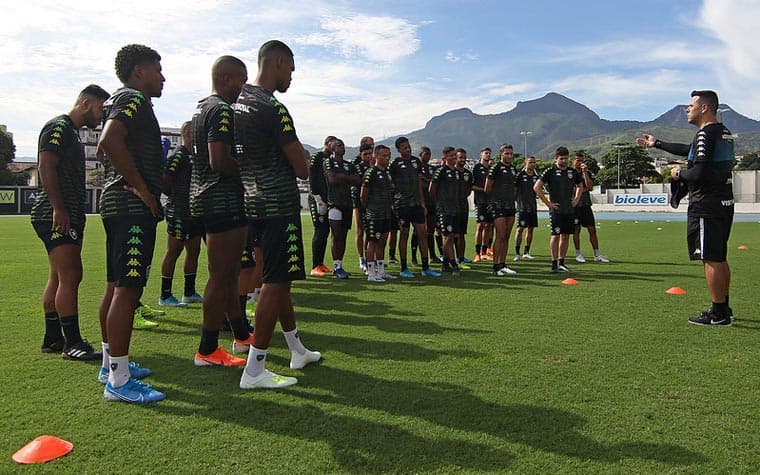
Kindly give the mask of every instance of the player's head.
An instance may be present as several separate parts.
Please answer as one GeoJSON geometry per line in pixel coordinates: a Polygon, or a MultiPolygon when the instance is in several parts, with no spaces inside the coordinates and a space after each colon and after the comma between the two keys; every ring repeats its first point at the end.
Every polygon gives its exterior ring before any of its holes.
{"type": "Polygon", "coordinates": [[[480,160],[481,164],[486,165],[486,166],[490,164],[492,157],[492,152],[490,148],[491,147],[483,147],[480,151],[480,160]]]}
{"type": "Polygon", "coordinates": [[[451,146],[445,146],[442,150],[442,155],[441,159],[444,164],[448,166],[453,168],[456,163],[456,149],[451,146]]]}
{"type": "Polygon", "coordinates": [[[336,136],[329,136],[325,137],[323,145],[323,151],[327,154],[333,153],[332,152],[332,142],[336,140],[336,136]]]}
{"type": "Polygon", "coordinates": [[[535,170],[536,166],[536,160],[535,156],[529,156],[525,161],[525,168],[528,172],[532,173],[535,170]]]}
{"type": "Polygon", "coordinates": [[[81,91],[78,96],[75,103],[75,108],[82,112],[83,124],[91,129],[95,128],[101,123],[103,116],[103,104],[111,95],[99,86],[94,84],[90,84],[81,91]]]}
{"type": "Polygon", "coordinates": [[[345,146],[344,141],[338,138],[336,138],[331,142],[331,146],[332,152],[335,156],[342,157],[345,155],[345,146]]]}
{"type": "Polygon", "coordinates": [[[376,161],[377,166],[383,169],[387,167],[390,160],[391,153],[390,148],[386,146],[381,144],[376,146],[374,150],[374,157],[376,161]]]}
{"type": "Polygon", "coordinates": [[[366,144],[370,145],[373,150],[375,145],[374,138],[370,136],[369,136],[365,136],[360,139],[360,146],[366,144]]]}
{"type": "Polygon", "coordinates": [[[115,61],[115,68],[117,77],[124,85],[135,88],[150,97],[160,97],[165,79],[161,71],[161,56],[153,49],[143,45],[137,44],[131,44],[123,47],[118,51],[115,61]]]}
{"type": "Polygon", "coordinates": [[[465,149],[463,148],[458,148],[455,150],[456,154],[456,162],[457,166],[461,168],[462,166],[463,168],[466,163],[467,159],[467,153],[465,149]]]}
{"type": "Polygon", "coordinates": [[[431,157],[432,153],[430,148],[427,146],[422,146],[420,149],[419,153],[419,157],[422,162],[426,164],[430,162],[431,157]]]}
{"type": "Polygon", "coordinates": [[[563,146],[561,146],[556,149],[555,154],[555,161],[558,168],[563,169],[567,168],[568,166],[569,152],[567,148],[563,146]]]}
{"type": "Polygon", "coordinates": [[[229,103],[236,101],[248,79],[246,66],[239,58],[232,56],[226,55],[220,57],[215,60],[212,66],[212,83],[215,92],[219,94],[229,103]]]}
{"type": "Polygon", "coordinates": [[[574,169],[581,170],[581,166],[584,162],[585,158],[583,154],[579,152],[574,154],[573,159],[572,165],[574,169]]]}
{"type": "Polygon", "coordinates": [[[190,121],[185,121],[181,126],[181,133],[183,144],[187,148],[191,148],[193,143],[192,122],[190,121]]]}
{"type": "Polygon", "coordinates": [[[258,63],[260,76],[264,72],[270,76],[275,90],[282,93],[286,92],[290,86],[292,79],[292,74],[295,70],[294,55],[291,49],[284,42],[277,40],[269,40],[260,47],[258,54],[258,63]]]}
{"type": "Polygon", "coordinates": [[[502,144],[500,147],[500,155],[501,161],[507,164],[511,163],[514,157],[513,145],[509,144],[502,144]]]}
{"type": "Polygon", "coordinates": [[[707,116],[708,118],[713,119],[717,114],[719,103],[718,96],[714,91],[708,90],[695,90],[691,92],[691,98],[689,106],[686,107],[687,121],[690,123],[697,125],[701,122],[703,117],[707,116]]]}
{"type": "Polygon", "coordinates": [[[359,151],[359,156],[362,161],[365,165],[369,165],[371,161],[373,152],[373,146],[365,143],[366,144],[360,144],[359,151]]]}
{"type": "Polygon", "coordinates": [[[399,153],[402,158],[407,158],[411,157],[411,146],[408,139],[402,136],[397,138],[394,143],[395,147],[399,153]]]}

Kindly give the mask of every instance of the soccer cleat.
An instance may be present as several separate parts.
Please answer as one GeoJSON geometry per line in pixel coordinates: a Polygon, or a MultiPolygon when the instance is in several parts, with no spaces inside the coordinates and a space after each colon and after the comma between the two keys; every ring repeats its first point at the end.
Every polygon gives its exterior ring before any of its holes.
{"type": "Polygon", "coordinates": [[[44,338],[40,351],[43,353],[61,353],[65,345],[65,338],[61,336],[61,337],[51,340],[44,338]]]}
{"type": "Polygon", "coordinates": [[[486,255],[490,257],[494,256],[493,255],[493,248],[487,248],[487,250],[486,255]]]}
{"type": "Polygon", "coordinates": [[[491,261],[493,261],[493,256],[488,254],[484,254],[486,255],[482,255],[482,260],[491,261]]]}
{"type": "Polygon", "coordinates": [[[703,311],[700,315],[696,317],[692,317],[688,319],[689,323],[697,325],[710,326],[732,326],[732,321],[730,315],[721,316],[714,313],[712,309],[706,310],[708,311],[703,311]]]}
{"type": "Polygon", "coordinates": [[[232,348],[232,353],[237,354],[248,353],[249,349],[253,344],[254,339],[254,335],[252,332],[247,339],[243,340],[233,339],[232,348]]]}
{"type": "Polygon", "coordinates": [[[154,318],[166,315],[166,312],[162,310],[152,308],[144,304],[139,306],[135,310],[135,316],[139,313],[142,317],[147,318],[154,318]]]}
{"type": "Polygon", "coordinates": [[[335,268],[332,273],[334,277],[343,280],[350,278],[350,274],[342,268],[335,268]]]}
{"type": "Polygon", "coordinates": [[[367,281],[369,282],[376,283],[380,283],[387,282],[381,277],[376,275],[372,275],[367,277],[367,281]]]}
{"type": "Polygon", "coordinates": [[[159,326],[158,323],[147,320],[141,315],[136,314],[133,319],[133,329],[137,329],[146,330],[155,328],[159,326]]]}
{"type": "MultiPolygon", "coordinates": [[[[150,369],[141,367],[138,363],[131,361],[128,363],[130,378],[137,380],[142,379],[151,375],[152,371],[150,369]]],[[[97,379],[100,384],[106,384],[108,381],[110,371],[106,368],[101,367],[99,371],[97,379]]]]}
{"type": "Polygon", "coordinates": [[[550,270],[551,273],[558,273],[560,269],[552,267],[550,270]]]}
{"type": "Polygon", "coordinates": [[[113,387],[110,382],[106,382],[103,394],[104,398],[108,401],[115,401],[140,404],[156,402],[165,399],[165,394],[153,389],[150,385],[135,379],[130,378],[125,385],[117,387],[113,387]]]}
{"type": "Polygon", "coordinates": [[[394,257],[390,257],[388,263],[391,264],[399,264],[399,260],[394,257]]]}
{"type": "Polygon", "coordinates": [[[388,280],[395,280],[399,277],[386,273],[387,272],[384,272],[378,276],[387,281],[388,280]]]}
{"type": "Polygon", "coordinates": [[[577,254],[575,258],[576,261],[580,263],[585,263],[586,261],[585,257],[581,254],[577,254]]]}
{"type": "Polygon", "coordinates": [[[428,277],[437,278],[442,277],[440,273],[433,270],[433,269],[427,268],[429,269],[425,269],[422,271],[422,275],[428,277]]]}
{"type": "Polygon", "coordinates": [[[79,342],[74,344],[69,347],[64,347],[61,354],[64,359],[80,361],[89,361],[102,359],[102,353],[95,350],[86,340],[82,340],[79,342]]]}
{"type": "Polygon", "coordinates": [[[514,262],[518,262],[520,259],[520,255],[518,254],[516,254],[513,259],[514,262]]]}
{"type": "Polygon", "coordinates": [[[367,271],[367,266],[365,261],[364,260],[360,260],[359,267],[362,271],[366,273],[367,271]]]}
{"type": "Polygon", "coordinates": [[[605,256],[600,254],[594,257],[594,261],[597,262],[608,263],[610,262],[608,258],[605,256]]]}
{"type": "Polygon", "coordinates": [[[474,257],[473,262],[476,263],[481,262],[482,260],[482,258],[480,254],[476,254],[474,257]]]}
{"type": "Polygon", "coordinates": [[[318,267],[320,271],[327,275],[327,274],[331,274],[333,271],[333,269],[331,269],[324,264],[320,264],[318,267]]]}
{"type": "Polygon", "coordinates": [[[494,275],[501,276],[511,275],[515,275],[518,273],[517,272],[505,266],[499,269],[494,275]]]}
{"type": "Polygon", "coordinates": [[[463,257],[461,261],[463,263],[464,263],[468,264],[473,262],[472,260],[466,257],[463,257]]]}
{"type": "Polygon", "coordinates": [[[408,269],[405,269],[399,273],[399,276],[403,278],[415,278],[415,274],[408,269]]]}
{"type": "Polygon", "coordinates": [[[528,253],[526,253],[522,255],[522,259],[530,260],[534,260],[535,258],[531,255],[528,253]]]}
{"type": "Polygon", "coordinates": [[[203,355],[198,352],[196,352],[194,359],[194,366],[225,366],[229,367],[236,366],[245,366],[246,362],[246,359],[233,356],[226,351],[222,347],[218,347],[215,351],[208,355],[203,355]]]}
{"type": "MultiPolygon", "coordinates": [[[[188,303],[180,302],[175,296],[171,295],[165,299],[159,298],[157,303],[161,306],[178,307],[186,307],[188,303]]],[[[184,296],[183,299],[184,301],[184,296]]]]}
{"type": "Polygon", "coordinates": [[[472,267],[468,265],[463,261],[461,261],[458,265],[460,269],[465,270],[470,270],[471,268],[472,267]]]}
{"type": "Polygon", "coordinates": [[[239,385],[240,389],[275,389],[282,388],[296,384],[297,378],[282,376],[274,373],[268,370],[264,369],[258,376],[250,376],[244,369],[239,385]]]}
{"type": "Polygon", "coordinates": [[[310,276],[319,277],[323,277],[327,274],[321,270],[319,265],[316,267],[312,268],[310,272],[310,276]]]}
{"type": "Polygon", "coordinates": [[[571,270],[567,267],[564,265],[558,265],[557,269],[560,271],[565,272],[571,272],[571,270]]]}
{"type": "Polygon", "coordinates": [[[201,303],[203,302],[203,298],[199,293],[195,292],[195,293],[189,296],[185,295],[183,295],[181,302],[185,304],[197,303],[201,303]]]}
{"type": "Polygon", "coordinates": [[[290,369],[301,369],[311,363],[319,361],[321,358],[321,353],[317,351],[306,350],[306,352],[302,355],[296,352],[291,352],[290,369]]]}

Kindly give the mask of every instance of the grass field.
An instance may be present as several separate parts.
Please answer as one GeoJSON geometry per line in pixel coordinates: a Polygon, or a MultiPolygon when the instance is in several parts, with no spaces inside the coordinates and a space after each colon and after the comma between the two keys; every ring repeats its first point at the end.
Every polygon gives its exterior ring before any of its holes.
{"type": "MultiPolygon", "coordinates": [[[[706,328],[689,325],[686,319],[709,304],[700,264],[687,262],[684,241],[685,223],[600,221],[602,251],[614,261],[609,264],[570,264],[579,286],[561,285],[566,275],[548,274],[547,228],[538,228],[532,252],[537,260],[516,263],[517,277],[491,277],[489,264],[476,265],[460,277],[369,285],[357,272],[348,281],[309,278],[293,287],[300,332],[307,346],[322,351],[324,360],[299,372],[287,368],[289,353],[279,329],[273,338],[268,368],[299,378],[299,384],[285,390],[244,392],[237,388],[241,369],[193,367],[192,358],[199,340],[200,307],[168,310],[155,331],[134,331],[131,358],[155,370],[149,382],[168,395],[166,401],[144,407],[105,402],[96,377],[98,365],[64,361],[59,356],[39,354],[43,326],[40,297],[48,269],[44,251],[25,216],[0,218],[1,369],[0,473],[461,473],[756,473],[760,468],[760,426],[758,418],[760,316],[755,305],[760,223],[735,223],[728,256],[733,270],[731,304],[738,319],[731,328],[706,328]],[[42,433],[55,435],[75,443],[71,455],[44,465],[23,467],[11,461],[11,453],[42,433]],[[685,297],[663,293],[672,285],[686,289],[685,297]]],[[[84,248],[85,277],[80,290],[80,317],[85,337],[98,344],[97,307],[104,284],[104,247],[101,220],[89,218],[84,248]]],[[[163,222],[145,301],[153,305],[159,294],[159,264],[165,247],[163,222]]],[[[348,270],[357,271],[355,251],[348,250],[348,270]]],[[[201,291],[205,282],[205,257],[198,278],[201,291]]],[[[182,278],[175,280],[175,293],[181,292],[182,278]]],[[[471,256],[473,223],[467,253],[471,256]]]]}

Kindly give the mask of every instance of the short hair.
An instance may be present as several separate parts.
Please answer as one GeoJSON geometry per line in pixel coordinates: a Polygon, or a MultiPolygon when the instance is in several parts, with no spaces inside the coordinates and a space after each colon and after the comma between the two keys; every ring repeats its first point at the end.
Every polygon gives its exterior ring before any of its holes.
{"type": "Polygon", "coordinates": [[[182,134],[184,134],[186,130],[192,126],[192,122],[191,121],[187,121],[182,124],[180,129],[182,134]]]}
{"type": "Polygon", "coordinates": [[[123,83],[128,82],[130,78],[135,66],[154,61],[160,61],[161,57],[156,51],[149,47],[138,44],[130,44],[121,48],[116,55],[115,64],[115,69],[118,79],[123,83]]]}
{"type": "Polygon", "coordinates": [[[294,57],[293,51],[283,42],[279,40],[269,40],[260,46],[258,53],[258,64],[261,65],[265,59],[272,58],[276,56],[283,55],[290,57],[294,57]]]}
{"type": "Polygon", "coordinates": [[[359,151],[360,153],[367,150],[373,151],[373,147],[371,144],[367,143],[361,143],[359,149],[359,151]]]}
{"type": "Polygon", "coordinates": [[[513,146],[510,144],[505,143],[500,146],[500,152],[504,151],[505,150],[513,150],[513,146]]]}
{"type": "Polygon", "coordinates": [[[237,71],[241,69],[247,71],[245,63],[237,57],[229,55],[223,55],[215,60],[212,66],[212,80],[220,79],[225,75],[237,74],[237,71]]]}
{"type": "Polygon", "coordinates": [[[455,151],[455,148],[451,146],[444,146],[442,150],[442,154],[445,155],[449,153],[450,152],[455,151]]]}
{"type": "Polygon", "coordinates": [[[324,145],[328,145],[331,142],[337,139],[337,137],[333,136],[327,136],[324,140],[324,145]]]}
{"type": "Polygon", "coordinates": [[[585,160],[585,154],[582,152],[578,151],[574,153],[574,157],[577,158],[584,158],[585,160]]]}
{"type": "Polygon", "coordinates": [[[695,90],[691,92],[691,97],[698,97],[699,104],[704,104],[708,106],[708,110],[713,114],[717,114],[719,103],[717,93],[711,90],[695,90]]]}
{"type": "Polygon", "coordinates": [[[564,156],[569,156],[569,151],[566,147],[562,146],[561,146],[557,148],[555,152],[555,157],[564,156]]]}
{"type": "Polygon", "coordinates": [[[490,152],[492,151],[490,147],[484,147],[480,149],[480,153],[482,153],[486,151],[490,152]]]}
{"type": "Polygon", "coordinates": [[[421,148],[420,146],[420,153],[421,155],[423,151],[424,152],[432,153],[430,147],[426,146],[422,146],[421,148]]]}
{"type": "Polygon", "coordinates": [[[467,153],[467,151],[463,148],[457,148],[455,151],[458,153],[462,153],[466,155],[467,153]]]}
{"type": "Polygon", "coordinates": [[[111,95],[101,87],[94,84],[90,84],[83,89],[79,94],[77,98],[76,103],[77,104],[81,103],[85,98],[90,98],[98,100],[103,101],[107,100],[111,95]]]}
{"type": "Polygon", "coordinates": [[[361,138],[360,142],[360,146],[364,144],[374,144],[374,138],[369,136],[365,136],[361,138]]]}
{"type": "Polygon", "coordinates": [[[402,144],[406,143],[410,143],[409,142],[408,138],[404,137],[405,136],[401,136],[397,138],[394,143],[396,149],[398,150],[402,144]]]}
{"type": "Polygon", "coordinates": [[[390,153],[390,148],[387,146],[382,144],[378,144],[380,145],[375,146],[374,151],[375,154],[382,150],[388,150],[390,153]]]}
{"type": "Polygon", "coordinates": [[[345,144],[343,140],[338,138],[334,138],[333,142],[338,143],[345,145],[345,144]]]}

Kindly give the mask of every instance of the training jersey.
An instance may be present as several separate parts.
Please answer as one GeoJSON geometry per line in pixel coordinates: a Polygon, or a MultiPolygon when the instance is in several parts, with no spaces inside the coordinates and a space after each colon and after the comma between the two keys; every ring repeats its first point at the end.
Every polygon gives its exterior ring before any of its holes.
{"type": "Polygon", "coordinates": [[[246,84],[236,103],[232,106],[235,113],[235,144],[244,190],[245,212],[250,219],[291,216],[300,212],[300,196],[294,171],[281,147],[298,140],[292,118],[285,106],[268,91],[260,86],[246,84]]]}
{"type": "MultiPolygon", "coordinates": [[[[85,186],[85,152],[76,128],[68,115],[60,115],[47,122],[42,129],[38,142],[38,153],[47,152],[55,153],[59,158],[55,172],[57,176],[58,188],[65,208],[68,212],[71,225],[75,227],[82,227],[85,222],[86,191],[85,186]]],[[[31,209],[31,222],[52,221],[53,209],[44,186],[36,193],[35,202],[31,209]]]]}
{"type": "MultiPolygon", "coordinates": [[[[361,208],[360,197],[361,183],[358,185],[351,185],[351,195],[352,203],[354,208],[361,208]]],[[[363,179],[365,173],[370,166],[362,161],[359,156],[358,164],[355,159],[353,163],[356,168],[358,175],[363,179]]]]}
{"type": "Polygon", "coordinates": [[[183,218],[190,215],[190,203],[189,205],[191,177],[193,166],[191,152],[182,144],[173,154],[168,157],[164,173],[168,177],[171,184],[171,191],[167,196],[167,201],[165,207],[165,213],[167,217],[176,217],[183,218]]]}
{"type": "MultiPolygon", "coordinates": [[[[140,91],[128,87],[124,87],[117,90],[104,104],[104,125],[110,120],[117,120],[127,128],[125,143],[136,169],[158,202],[161,194],[161,183],[165,160],[161,140],[161,131],[150,100],[140,91]]],[[[103,218],[127,215],[138,216],[151,215],[151,210],[133,192],[123,189],[129,183],[114,169],[110,161],[106,161],[104,168],[105,185],[100,199],[100,213],[103,218]]],[[[159,205],[159,219],[163,211],[159,205]]]]}
{"type": "Polygon", "coordinates": [[[436,185],[436,209],[439,214],[453,216],[459,215],[459,199],[461,175],[455,168],[451,168],[447,165],[443,165],[436,170],[432,180],[436,185]]]}
{"type": "Polygon", "coordinates": [[[699,130],[693,140],[689,149],[687,170],[681,172],[681,177],[687,182],[689,193],[688,215],[698,217],[715,217],[733,213],[734,207],[732,172],[734,161],[734,144],[731,132],[721,123],[714,123],[706,126],[699,130]]]}
{"type": "MultiPolygon", "coordinates": [[[[490,167],[486,166],[481,163],[477,163],[473,168],[473,185],[477,187],[484,188],[486,179],[487,178],[490,167]]],[[[481,191],[475,191],[474,196],[474,203],[477,205],[484,205],[488,203],[488,195],[481,191]]]]}
{"type": "Polygon", "coordinates": [[[423,196],[425,203],[428,212],[433,212],[435,209],[435,203],[432,198],[429,191],[429,185],[432,180],[434,174],[437,167],[433,166],[428,163],[422,163],[421,174],[423,178],[423,196]]]}
{"type": "Polygon", "coordinates": [[[461,170],[457,170],[460,176],[458,196],[458,214],[461,216],[467,216],[469,212],[469,203],[468,198],[470,194],[473,183],[473,174],[468,168],[464,168],[461,170]]]}
{"type": "MultiPolygon", "coordinates": [[[[338,208],[344,210],[352,208],[351,185],[345,183],[336,185],[330,184],[328,179],[327,184],[327,202],[328,206],[338,208]]],[[[345,175],[354,176],[358,175],[357,170],[353,163],[344,159],[339,161],[334,157],[329,157],[324,160],[324,173],[326,179],[329,172],[338,175],[345,175]]]]}
{"type": "Polygon", "coordinates": [[[554,165],[546,170],[541,178],[550,196],[550,202],[559,204],[559,209],[555,212],[561,214],[573,214],[574,210],[572,203],[576,186],[582,184],[581,174],[572,168],[567,168],[563,170],[554,165]]]}
{"type": "Polygon", "coordinates": [[[389,171],[393,179],[395,188],[394,199],[394,203],[397,208],[423,206],[422,197],[420,193],[420,176],[422,172],[422,165],[421,161],[418,157],[412,156],[408,159],[400,157],[396,157],[389,166],[389,171]]]}
{"type": "Polygon", "coordinates": [[[367,193],[368,197],[365,209],[365,217],[369,220],[378,220],[391,219],[392,215],[391,208],[391,204],[393,193],[393,181],[388,170],[383,170],[376,166],[370,166],[363,175],[362,187],[368,189],[367,193]]]}
{"type": "Polygon", "coordinates": [[[507,165],[500,161],[497,161],[490,167],[488,177],[492,182],[491,191],[489,201],[493,208],[515,210],[516,177],[517,173],[515,167],[511,164],[507,165]]]}
{"type": "Polygon", "coordinates": [[[324,161],[328,158],[323,150],[319,150],[310,156],[309,162],[310,164],[310,177],[309,175],[310,193],[313,195],[319,195],[324,202],[327,196],[328,191],[327,186],[328,186],[324,170],[324,161]]]}
{"type": "Polygon", "coordinates": [[[216,215],[237,215],[243,212],[242,182],[239,175],[227,176],[212,170],[210,162],[209,143],[220,142],[231,147],[231,158],[236,160],[234,145],[234,115],[230,105],[218,95],[211,95],[198,102],[192,121],[194,159],[190,195],[190,211],[192,216],[197,217],[216,215]]]}
{"type": "Polygon", "coordinates": [[[539,178],[538,174],[534,172],[531,176],[524,169],[517,174],[516,179],[517,196],[516,198],[517,210],[523,212],[537,212],[537,198],[534,187],[539,178]]]}
{"type": "MultiPolygon", "coordinates": [[[[583,187],[583,191],[580,198],[577,207],[588,207],[592,206],[592,200],[590,194],[590,190],[587,190],[585,186],[585,181],[583,177],[583,173],[580,169],[575,171],[580,175],[581,179],[581,186],[583,187]]],[[[586,170],[590,178],[592,183],[593,183],[594,178],[590,171],[586,170]]]]}

